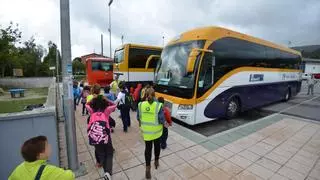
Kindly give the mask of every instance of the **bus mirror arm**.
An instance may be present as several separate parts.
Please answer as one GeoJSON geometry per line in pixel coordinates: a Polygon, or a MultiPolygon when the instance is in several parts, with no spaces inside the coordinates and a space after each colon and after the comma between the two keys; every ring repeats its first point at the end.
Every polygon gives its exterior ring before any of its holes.
{"type": "Polygon", "coordinates": [[[147,60],[146,62],[145,69],[148,69],[150,61],[151,61],[158,58],[159,60],[160,56],[158,55],[150,55],[147,60]]]}
{"type": "Polygon", "coordinates": [[[212,50],[202,49],[197,48],[193,48],[190,53],[188,58],[187,65],[186,69],[187,73],[190,73],[194,71],[194,69],[195,63],[197,58],[201,51],[202,52],[206,52],[210,53],[214,52],[212,50]]]}

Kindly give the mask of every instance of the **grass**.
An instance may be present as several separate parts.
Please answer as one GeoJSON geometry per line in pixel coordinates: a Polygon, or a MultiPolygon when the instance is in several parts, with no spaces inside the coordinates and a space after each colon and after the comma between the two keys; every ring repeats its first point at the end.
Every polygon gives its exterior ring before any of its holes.
{"type": "Polygon", "coordinates": [[[21,112],[25,107],[25,106],[33,104],[41,104],[45,103],[46,99],[47,98],[36,98],[32,99],[15,99],[11,101],[0,101],[0,113],[4,113],[21,112]]]}

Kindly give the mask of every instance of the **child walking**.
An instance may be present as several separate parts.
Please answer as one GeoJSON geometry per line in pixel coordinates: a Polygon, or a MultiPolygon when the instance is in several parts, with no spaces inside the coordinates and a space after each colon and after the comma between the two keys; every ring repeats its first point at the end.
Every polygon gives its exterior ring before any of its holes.
{"type": "Polygon", "coordinates": [[[113,159],[113,145],[112,145],[109,121],[110,114],[115,110],[117,106],[113,104],[109,106],[112,102],[108,101],[103,95],[99,95],[91,100],[91,101],[86,104],[86,108],[87,108],[90,114],[90,119],[87,128],[88,136],[89,140],[89,144],[94,146],[95,150],[95,156],[97,163],[97,167],[103,167],[105,173],[104,178],[107,180],[111,180],[112,173],[113,159]]]}
{"type": "Polygon", "coordinates": [[[172,126],[172,121],[170,112],[169,108],[164,105],[164,99],[163,97],[159,97],[158,99],[158,103],[159,102],[163,104],[163,109],[166,122],[164,125],[163,130],[163,132],[161,138],[161,147],[162,149],[166,149],[167,145],[168,131],[168,126],[172,126]]]}
{"type": "Polygon", "coordinates": [[[88,110],[86,110],[85,105],[87,101],[87,98],[90,94],[90,90],[89,86],[85,86],[82,91],[80,97],[81,95],[82,110],[82,116],[87,115],[88,115],[88,110]]]}
{"type": "MultiPolygon", "coordinates": [[[[112,93],[110,93],[110,86],[108,85],[104,87],[104,97],[109,100],[113,102],[116,99],[114,94],[112,93]]],[[[114,127],[115,129],[116,123],[115,121],[110,115],[109,119],[109,123],[111,130],[112,134],[114,131],[114,127]]]]}

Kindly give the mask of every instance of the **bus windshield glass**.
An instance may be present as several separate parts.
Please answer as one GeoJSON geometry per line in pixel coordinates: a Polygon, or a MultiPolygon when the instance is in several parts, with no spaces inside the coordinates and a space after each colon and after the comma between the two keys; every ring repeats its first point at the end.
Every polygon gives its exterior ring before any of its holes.
{"type": "Polygon", "coordinates": [[[119,49],[121,50],[117,50],[115,51],[114,60],[115,63],[121,63],[124,59],[124,49],[119,49]]]}
{"type": "Polygon", "coordinates": [[[91,63],[92,67],[92,71],[111,71],[113,70],[113,66],[112,62],[98,61],[92,61],[91,63]]]}
{"type": "Polygon", "coordinates": [[[187,61],[192,48],[203,48],[204,44],[204,40],[199,40],[195,41],[190,41],[176,44],[166,47],[163,51],[161,55],[161,62],[156,74],[156,84],[162,86],[168,86],[183,89],[191,89],[194,87],[194,83],[195,73],[187,73],[186,71],[187,61]]]}

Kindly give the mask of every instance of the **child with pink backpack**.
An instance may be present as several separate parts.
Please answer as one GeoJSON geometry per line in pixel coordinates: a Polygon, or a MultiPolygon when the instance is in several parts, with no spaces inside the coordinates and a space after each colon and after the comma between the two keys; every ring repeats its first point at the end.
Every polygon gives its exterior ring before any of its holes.
{"type": "Polygon", "coordinates": [[[113,157],[113,148],[111,138],[111,132],[109,122],[110,114],[116,109],[117,105],[115,105],[110,101],[106,99],[103,95],[98,95],[85,105],[90,114],[90,119],[87,127],[87,131],[89,140],[89,144],[95,147],[95,155],[97,163],[97,167],[103,167],[105,173],[104,178],[107,180],[111,180],[112,173],[113,157]],[[110,107],[109,104],[113,104],[110,107]]]}

